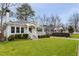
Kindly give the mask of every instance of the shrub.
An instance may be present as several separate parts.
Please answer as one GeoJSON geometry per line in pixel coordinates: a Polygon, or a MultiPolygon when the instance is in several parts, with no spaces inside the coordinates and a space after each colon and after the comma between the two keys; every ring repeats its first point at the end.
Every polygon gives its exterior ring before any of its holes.
{"type": "Polygon", "coordinates": [[[15,34],[15,39],[21,39],[22,38],[22,34],[15,34]]]}
{"type": "Polygon", "coordinates": [[[28,38],[28,34],[23,34],[22,37],[23,39],[27,39],[28,38]]]}
{"type": "Polygon", "coordinates": [[[38,36],[38,38],[47,38],[51,36],[48,35],[40,35],[42,36],[38,36]]]}
{"type": "Polygon", "coordinates": [[[37,28],[38,33],[39,32],[42,32],[42,28],[38,27],[40,28],[37,28]]]}
{"type": "Polygon", "coordinates": [[[3,34],[4,33],[0,33],[0,41],[5,41],[6,40],[3,34]]]}
{"type": "Polygon", "coordinates": [[[70,34],[68,33],[53,33],[52,36],[64,37],[70,37],[70,34]]]}
{"type": "Polygon", "coordinates": [[[22,34],[24,35],[20,34],[14,34],[16,35],[11,35],[8,37],[8,41],[11,41],[15,39],[27,39],[28,38],[28,34],[22,34]]]}
{"type": "Polygon", "coordinates": [[[16,36],[12,35],[8,37],[8,41],[12,41],[16,38],[14,37],[16,36]]]}
{"type": "Polygon", "coordinates": [[[74,32],[74,28],[71,26],[70,25],[68,29],[69,33],[73,33],[74,32]]]}

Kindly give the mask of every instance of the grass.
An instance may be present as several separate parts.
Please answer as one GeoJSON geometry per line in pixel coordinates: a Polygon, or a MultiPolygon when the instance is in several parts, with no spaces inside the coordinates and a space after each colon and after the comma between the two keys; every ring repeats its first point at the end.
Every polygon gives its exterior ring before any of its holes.
{"type": "Polygon", "coordinates": [[[63,39],[58,38],[60,39],[54,38],[42,38],[44,39],[36,40],[20,40],[16,41],[4,42],[0,42],[0,55],[3,56],[74,56],[78,55],[76,54],[77,50],[77,43],[79,43],[75,40],[68,40],[61,38],[63,39]]]}
{"type": "Polygon", "coordinates": [[[69,37],[74,38],[79,38],[79,34],[73,34],[69,37]]]}

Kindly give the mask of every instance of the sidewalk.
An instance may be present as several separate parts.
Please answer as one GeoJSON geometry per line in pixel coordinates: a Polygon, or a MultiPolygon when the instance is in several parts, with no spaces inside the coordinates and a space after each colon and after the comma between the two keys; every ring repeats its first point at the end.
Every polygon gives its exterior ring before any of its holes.
{"type": "Polygon", "coordinates": [[[62,37],[55,37],[51,36],[50,38],[59,38],[71,40],[79,40],[79,38],[74,38],[62,37]]]}

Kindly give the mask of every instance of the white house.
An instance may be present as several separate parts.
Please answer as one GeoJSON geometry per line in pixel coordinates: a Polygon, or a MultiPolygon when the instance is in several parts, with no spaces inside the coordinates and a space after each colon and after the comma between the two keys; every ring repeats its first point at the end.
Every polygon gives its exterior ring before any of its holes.
{"type": "Polygon", "coordinates": [[[36,28],[36,24],[24,21],[24,20],[11,21],[10,17],[9,16],[9,12],[6,12],[6,20],[3,24],[4,28],[4,36],[8,38],[10,35],[19,34],[24,34],[22,33],[29,34],[30,38],[33,39],[37,39],[38,37],[36,28]]]}

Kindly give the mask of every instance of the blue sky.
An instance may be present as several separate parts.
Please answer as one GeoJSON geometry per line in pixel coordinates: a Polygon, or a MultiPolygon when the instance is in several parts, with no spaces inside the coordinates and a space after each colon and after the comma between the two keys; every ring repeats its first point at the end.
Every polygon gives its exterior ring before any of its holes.
{"type": "MultiPolygon", "coordinates": [[[[62,24],[63,23],[67,23],[69,18],[70,17],[71,17],[73,13],[79,13],[79,4],[77,3],[29,3],[29,6],[30,4],[32,8],[35,12],[35,15],[37,16],[41,15],[40,16],[46,15],[47,16],[53,15],[51,14],[56,15],[60,16],[62,24]]],[[[13,8],[12,6],[12,10],[15,11],[15,7],[13,8]]]]}
{"type": "Polygon", "coordinates": [[[79,4],[75,3],[30,3],[30,5],[31,5],[33,10],[35,11],[37,17],[37,15],[40,15],[41,16],[45,14],[48,16],[53,15],[51,14],[56,15],[60,16],[62,23],[67,23],[67,22],[69,18],[70,17],[71,17],[73,13],[79,13],[79,4]]]}

